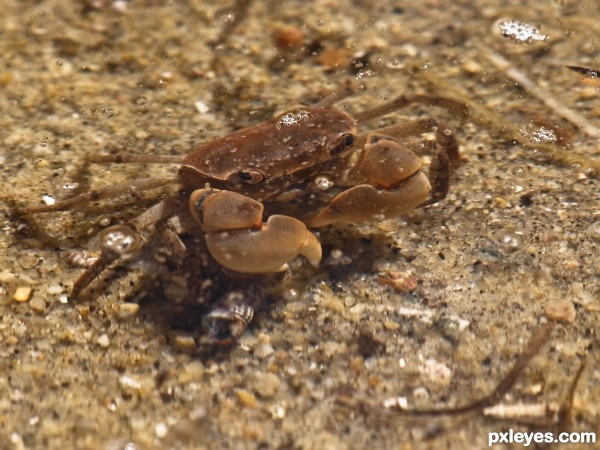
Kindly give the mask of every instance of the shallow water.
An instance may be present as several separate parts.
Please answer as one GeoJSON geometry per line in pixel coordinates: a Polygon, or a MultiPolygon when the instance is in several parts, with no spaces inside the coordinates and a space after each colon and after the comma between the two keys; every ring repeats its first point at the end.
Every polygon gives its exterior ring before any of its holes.
{"type": "MultiPolygon", "coordinates": [[[[231,6],[205,2],[3,1],[0,78],[3,201],[0,210],[0,297],[1,303],[0,448],[77,448],[81,449],[154,448],[297,448],[306,449],[415,448],[481,448],[488,445],[488,433],[506,430],[535,431],[527,417],[485,417],[480,411],[464,416],[414,418],[398,417],[389,406],[399,396],[412,408],[461,405],[490,393],[511,367],[551,306],[564,300],[575,309],[572,322],[561,322],[502,403],[563,404],[582,359],[588,362],[576,387],[569,431],[598,431],[600,383],[597,324],[600,311],[598,148],[599,80],[564,68],[569,65],[598,69],[600,3],[593,1],[383,1],[369,1],[259,2],[248,3],[245,15],[231,6]],[[199,144],[298,105],[312,103],[347,83],[358,93],[340,103],[351,114],[404,92],[446,96],[469,102],[471,114],[463,121],[444,109],[420,105],[389,115],[363,128],[378,127],[420,117],[437,117],[455,131],[464,161],[453,177],[449,197],[406,218],[319,232],[326,256],[317,272],[298,264],[259,312],[238,345],[228,351],[197,355],[193,339],[201,334],[191,305],[182,305],[195,274],[148,255],[112,270],[75,302],[66,296],[81,270],[66,263],[70,250],[97,252],[92,236],[104,225],[132,217],[161,194],[107,202],[80,211],[21,218],[11,208],[40,204],[44,196],[68,198],[75,187],[102,186],[133,178],[174,172],[171,167],[91,165],[82,170],[84,156],[105,152],[181,154],[199,144]],[[531,27],[533,40],[524,43],[502,34],[500,24],[516,20],[531,27]]],[[[541,431],[557,431],[552,419],[539,418],[541,431]]],[[[193,233],[185,242],[195,248],[193,233]]]]}

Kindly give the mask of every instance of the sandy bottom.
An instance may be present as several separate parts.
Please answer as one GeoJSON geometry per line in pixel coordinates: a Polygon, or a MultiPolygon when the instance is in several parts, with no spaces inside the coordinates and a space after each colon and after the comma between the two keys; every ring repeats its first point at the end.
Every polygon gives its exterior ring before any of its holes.
{"type": "MultiPolygon", "coordinates": [[[[596,0],[524,1],[355,1],[273,2],[194,2],[58,1],[31,2],[4,0],[0,20],[0,152],[2,189],[0,208],[0,448],[12,449],[485,449],[490,431],[598,432],[600,385],[598,327],[600,296],[599,82],[596,77],[567,70],[565,64],[598,70],[600,4],[596,0]],[[465,120],[440,107],[417,105],[362,125],[361,131],[431,116],[445,122],[459,141],[463,164],[452,177],[450,194],[441,202],[402,218],[318,231],[325,257],[316,271],[299,261],[287,275],[269,280],[272,293],[237,346],[218,352],[199,346],[201,308],[188,301],[195,285],[220,282],[219,270],[204,252],[200,231],[184,236],[190,262],[180,269],[151,244],[139,258],[113,266],[76,301],[67,296],[82,269],[71,265],[76,251],[82,261],[97,254],[96,233],[105,226],[129,219],[168,194],[155,191],[89,205],[76,211],[21,217],[13,208],[41,204],[45,197],[66,198],[78,191],[147,176],[175,174],[174,166],[84,165],[85,156],[113,152],[184,154],[195,146],[298,105],[309,104],[347,84],[358,93],[338,106],[352,114],[402,93],[441,95],[469,103],[470,114],[465,120]],[[399,403],[410,408],[456,407],[491,393],[511,368],[537,329],[552,320],[552,334],[501,402],[505,412],[478,411],[452,416],[407,417],[396,414],[399,403]],[[569,390],[584,359],[586,364],[571,399],[569,390]],[[569,417],[559,421],[551,411],[569,411],[569,417]]],[[[431,148],[433,135],[421,135],[408,141],[415,148],[431,148]]],[[[529,448],[595,448],[591,445],[533,445],[529,448]]]]}

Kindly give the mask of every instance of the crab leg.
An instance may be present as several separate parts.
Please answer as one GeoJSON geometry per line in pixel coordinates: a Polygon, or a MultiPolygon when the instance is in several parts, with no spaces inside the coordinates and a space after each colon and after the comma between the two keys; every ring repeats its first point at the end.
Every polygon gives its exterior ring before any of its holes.
{"type": "Polygon", "coordinates": [[[457,169],[460,164],[460,155],[457,141],[452,129],[443,122],[437,121],[433,119],[423,119],[374,130],[366,136],[380,133],[398,140],[407,136],[419,134],[434,131],[436,135],[435,143],[440,147],[432,156],[429,172],[428,176],[432,186],[432,192],[430,198],[418,206],[421,207],[436,203],[446,197],[449,189],[449,179],[452,171],[457,169]]]}
{"type": "Polygon", "coordinates": [[[77,298],[81,292],[111,264],[119,258],[130,259],[146,244],[139,233],[151,225],[167,218],[181,208],[183,202],[178,198],[170,198],[158,203],[131,220],[126,224],[112,226],[105,229],[98,234],[98,239],[101,250],[100,257],[76,280],[71,294],[72,298],[77,298]]]}
{"type": "Polygon", "coordinates": [[[321,258],[321,247],[317,239],[306,227],[304,223],[292,217],[281,215],[271,215],[266,223],[262,223],[263,205],[259,202],[243,195],[229,191],[222,191],[211,189],[201,189],[193,192],[190,198],[190,211],[206,232],[205,239],[210,253],[221,265],[234,271],[246,273],[268,273],[287,269],[287,263],[299,255],[303,255],[313,265],[317,266],[321,258]]]}
{"type": "Polygon", "coordinates": [[[103,188],[91,190],[59,202],[49,205],[30,207],[23,210],[23,214],[30,214],[57,211],[62,211],[69,210],[77,206],[91,201],[95,201],[127,194],[132,194],[160,187],[178,181],[174,178],[165,178],[149,177],[126,182],[103,188]]]}
{"type": "Polygon", "coordinates": [[[454,112],[458,118],[463,119],[468,113],[468,106],[464,103],[453,99],[442,97],[417,94],[404,94],[378,106],[353,115],[353,116],[359,123],[376,118],[406,107],[412,104],[423,104],[442,107],[454,112]]]}

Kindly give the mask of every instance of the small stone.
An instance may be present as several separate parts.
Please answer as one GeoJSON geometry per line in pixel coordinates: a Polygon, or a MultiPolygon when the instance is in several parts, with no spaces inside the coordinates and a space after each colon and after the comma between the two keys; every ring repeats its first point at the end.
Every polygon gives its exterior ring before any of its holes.
{"type": "Polygon", "coordinates": [[[194,104],[195,109],[200,113],[203,114],[207,113],[210,111],[210,107],[205,103],[202,101],[196,101],[194,104]]]}
{"type": "Polygon", "coordinates": [[[205,368],[201,361],[193,361],[184,366],[181,372],[178,377],[178,382],[182,384],[192,382],[196,382],[201,380],[205,372],[205,368]]]}
{"type": "Polygon", "coordinates": [[[349,310],[351,314],[355,314],[357,315],[362,313],[366,310],[368,305],[365,303],[358,303],[350,308],[349,310]]]}
{"type": "Polygon", "coordinates": [[[4,271],[0,272],[0,282],[3,283],[11,281],[14,279],[15,279],[15,275],[13,273],[6,270],[2,270],[4,271]]]}
{"type": "Polygon", "coordinates": [[[389,271],[383,274],[379,277],[379,281],[381,284],[385,284],[392,287],[395,291],[406,293],[415,290],[417,286],[417,278],[412,273],[408,272],[389,271]]]}
{"type": "Polygon", "coordinates": [[[353,373],[358,374],[362,373],[364,370],[364,358],[360,356],[356,356],[351,360],[349,364],[349,368],[353,373]]]}
{"type": "Polygon", "coordinates": [[[573,303],[569,300],[562,299],[562,300],[553,301],[547,304],[545,308],[544,313],[549,319],[561,322],[568,323],[574,323],[576,316],[576,312],[573,303]]]}
{"type": "Polygon", "coordinates": [[[274,38],[276,46],[282,50],[288,50],[297,49],[301,47],[304,41],[304,35],[302,29],[295,27],[290,26],[286,26],[276,30],[274,38]]]}
{"type": "Polygon", "coordinates": [[[270,343],[265,343],[260,345],[255,349],[254,354],[257,357],[261,359],[265,359],[266,358],[274,353],[274,349],[270,343]]]}
{"type": "Polygon", "coordinates": [[[96,341],[97,344],[102,347],[105,348],[109,347],[110,343],[110,341],[107,335],[106,334],[102,334],[96,341]]]}
{"type": "Polygon", "coordinates": [[[23,255],[19,257],[18,258],[18,262],[21,267],[26,270],[29,269],[33,268],[38,264],[39,260],[35,256],[29,255],[23,255]]]}
{"type": "Polygon", "coordinates": [[[452,381],[453,373],[451,369],[443,363],[437,361],[434,359],[430,358],[424,361],[421,361],[421,365],[418,368],[419,372],[428,380],[428,383],[433,390],[442,390],[448,387],[452,381]]]}
{"type": "Polygon", "coordinates": [[[274,396],[278,391],[280,386],[280,382],[279,378],[275,375],[270,373],[265,373],[261,374],[257,374],[254,378],[252,386],[254,391],[262,398],[270,398],[274,396]]]}
{"type": "Polygon", "coordinates": [[[174,339],[174,346],[181,350],[191,350],[196,348],[196,343],[193,336],[187,335],[177,334],[174,339]]]}
{"type": "Polygon", "coordinates": [[[122,375],[119,379],[119,383],[123,388],[127,388],[137,390],[141,389],[142,385],[142,383],[138,380],[127,375],[122,375]]]}
{"type": "Polygon", "coordinates": [[[51,295],[58,295],[62,293],[63,292],[63,288],[61,285],[57,284],[52,284],[47,287],[47,293],[51,295]]]}
{"type": "Polygon", "coordinates": [[[235,389],[235,394],[238,400],[243,406],[248,407],[255,407],[257,402],[255,395],[250,392],[244,389],[237,389],[236,391],[235,389]]]}
{"type": "Polygon", "coordinates": [[[21,302],[25,302],[29,301],[32,292],[32,288],[27,286],[21,286],[23,287],[18,287],[12,297],[14,301],[21,302]]]}
{"type": "Polygon", "coordinates": [[[42,296],[38,294],[35,294],[29,303],[31,308],[35,311],[39,312],[43,312],[46,308],[46,302],[42,296]]]}
{"type": "Polygon", "coordinates": [[[344,303],[339,299],[332,296],[325,296],[321,302],[320,305],[321,307],[326,308],[338,313],[342,312],[344,309],[344,303]]]}
{"type": "Polygon", "coordinates": [[[165,438],[168,432],[168,428],[166,424],[161,422],[156,424],[155,423],[154,432],[155,430],[155,435],[160,439],[165,438]]]}
{"type": "Polygon", "coordinates": [[[390,331],[395,331],[399,329],[400,325],[399,323],[393,321],[387,320],[386,319],[383,323],[384,327],[385,328],[390,331]]]}
{"type": "Polygon", "coordinates": [[[120,319],[125,320],[130,318],[136,315],[140,308],[139,304],[136,303],[126,302],[118,305],[116,312],[116,316],[120,319]]]}
{"type": "Polygon", "coordinates": [[[271,415],[273,419],[278,420],[282,420],[284,419],[286,415],[286,411],[284,407],[280,405],[275,405],[275,406],[271,408],[271,415]]]}

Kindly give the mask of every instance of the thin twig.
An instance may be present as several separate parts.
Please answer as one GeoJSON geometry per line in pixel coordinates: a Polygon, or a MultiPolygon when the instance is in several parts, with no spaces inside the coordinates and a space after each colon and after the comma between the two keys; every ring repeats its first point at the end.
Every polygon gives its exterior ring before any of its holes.
{"type": "Polygon", "coordinates": [[[545,89],[539,86],[535,83],[522,72],[516,68],[504,57],[488,48],[481,49],[481,53],[486,59],[529,92],[535,96],[558,115],[566,119],[580,129],[586,134],[591,137],[600,138],[600,130],[584,117],[580,114],[564,105],[559,100],[554,97],[545,89]]]}
{"type": "Polygon", "coordinates": [[[588,157],[571,151],[565,151],[556,145],[547,143],[532,143],[526,140],[517,126],[507,120],[505,116],[489,108],[480,102],[476,101],[462,89],[444,80],[433,71],[427,70],[419,73],[420,79],[429,85],[430,90],[436,93],[465,103],[469,109],[469,119],[474,123],[481,125],[489,130],[493,136],[501,136],[519,143],[524,147],[530,148],[541,154],[545,155],[553,162],[567,166],[577,166],[584,170],[589,169],[591,175],[600,174],[600,161],[588,157]]]}
{"type": "Polygon", "coordinates": [[[403,409],[395,412],[400,415],[419,416],[428,416],[457,415],[479,411],[496,403],[510,390],[518,378],[543,345],[547,342],[556,324],[553,322],[547,322],[539,327],[531,338],[526,347],[510,371],[504,377],[491,394],[462,406],[445,408],[421,409],[403,409]]]}

